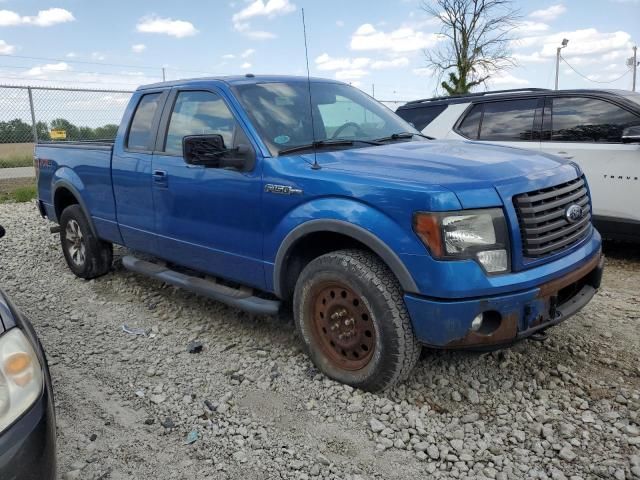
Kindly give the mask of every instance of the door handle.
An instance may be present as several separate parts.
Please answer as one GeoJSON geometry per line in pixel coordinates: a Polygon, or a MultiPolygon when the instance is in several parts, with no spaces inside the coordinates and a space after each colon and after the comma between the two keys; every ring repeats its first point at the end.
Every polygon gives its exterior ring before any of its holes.
{"type": "Polygon", "coordinates": [[[167,172],[163,170],[154,170],[152,175],[154,184],[161,186],[167,186],[168,183],[168,179],[167,172]]]}
{"type": "Polygon", "coordinates": [[[563,158],[568,160],[573,159],[573,155],[569,155],[568,152],[563,151],[559,151],[558,153],[557,151],[557,155],[562,156],[563,158]]]}

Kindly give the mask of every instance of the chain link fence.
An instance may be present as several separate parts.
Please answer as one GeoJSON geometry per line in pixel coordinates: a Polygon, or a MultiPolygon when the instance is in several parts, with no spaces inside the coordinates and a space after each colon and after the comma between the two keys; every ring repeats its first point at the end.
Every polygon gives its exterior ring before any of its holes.
{"type": "MultiPolygon", "coordinates": [[[[34,142],[62,140],[71,141],[114,140],[123,113],[133,92],[117,90],[97,90],[62,88],[15,86],[0,86],[0,168],[31,166],[34,142]]],[[[405,102],[397,101],[381,101],[394,111],[405,102]]]]}
{"type": "Polygon", "coordinates": [[[0,86],[0,168],[8,167],[31,166],[33,146],[36,141],[65,140],[85,141],[90,140],[110,140],[114,139],[123,113],[132,93],[131,91],[93,90],[16,86],[0,86]]]}

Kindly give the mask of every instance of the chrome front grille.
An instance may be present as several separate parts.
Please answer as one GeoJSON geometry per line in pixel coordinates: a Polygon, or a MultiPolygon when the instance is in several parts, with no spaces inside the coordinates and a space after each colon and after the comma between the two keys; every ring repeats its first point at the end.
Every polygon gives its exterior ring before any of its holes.
{"type": "Polygon", "coordinates": [[[588,236],[591,231],[591,205],[584,177],[576,179],[556,186],[533,191],[514,196],[513,201],[518,216],[524,257],[533,258],[539,258],[558,252],[571,246],[588,236]],[[577,216],[576,204],[582,209],[582,215],[577,216]],[[571,219],[570,213],[575,213],[571,219]]]}

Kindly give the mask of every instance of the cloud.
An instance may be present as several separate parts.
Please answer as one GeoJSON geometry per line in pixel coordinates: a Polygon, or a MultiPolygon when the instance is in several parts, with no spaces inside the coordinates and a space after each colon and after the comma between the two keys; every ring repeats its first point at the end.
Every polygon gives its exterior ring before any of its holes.
{"type": "Polygon", "coordinates": [[[102,61],[106,59],[105,55],[100,52],[96,51],[95,51],[90,54],[92,60],[102,61]]]}
{"type": "Polygon", "coordinates": [[[428,67],[417,67],[419,68],[414,68],[412,71],[415,75],[423,77],[432,77],[435,75],[435,71],[432,68],[428,67]]]}
{"type": "Polygon", "coordinates": [[[0,54],[7,55],[11,54],[15,51],[15,47],[12,45],[7,44],[4,40],[0,40],[0,54]]]}
{"type": "Polygon", "coordinates": [[[252,64],[248,62],[246,62],[241,65],[242,70],[243,69],[247,69],[252,67],[252,64]]]}
{"type": "Polygon", "coordinates": [[[395,52],[408,52],[415,51],[434,46],[440,40],[440,35],[432,33],[427,34],[421,31],[417,31],[410,27],[402,27],[389,32],[380,31],[370,24],[362,24],[355,32],[352,36],[350,46],[352,50],[389,50],[395,52]]]}
{"type": "Polygon", "coordinates": [[[222,58],[225,59],[234,59],[235,57],[235,55],[233,54],[226,54],[222,55],[222,58]]]}
{"type": "Polygon", "coordinates": [[[409,65],[409,59],[405,57],[394,58],[396,59],[386,60],[381,60],[375,61],[371,64],[371,68],[375,70],[384,69],[405,67],[409,65]]]}
{"type": "Polygon", "coordinates": [[[46,27],[61,23],[71,22],[75,20],[75,18],[71,12],[65,9],[59,8],[50,8],[46,10],[41,10],[34,16],[22,16],[15,12],[8,10],[0,10],[0,26],[7,26],[30,25],[42,27],[46,27]]]}
{"type": "Polygon", "coordinates": [[[345,23],[344,21],[340,20],[336,20],[335,24],[337,25],[335,26],[342,28],[340,27],[344,27],[345,23]]]}
{"type": "Polygon", "coordinates": [[[142,17],[136,27],[137,31],[145,33],[155,33],[164,34],[178,38],[196,35],[198,31],[191,22],[182,20],[176,20],[169,18],[163,18],[155,16],[148,17],[142,17]]]}
{"type": "Polygon", "coordinates": [[[539,20],[544,21],[553,21],[561,15],[567,11],[566,7],[562,4],[557,4],[549,7],[545,9],[536,10],[529,14],[529,17],[539,20]]]}
{"type": "Polygon", "coordinates": [[[315,63],[318,70],[326,71],[337,70],[350,70],[361,69],[368,66],[371,61],[369,58],[364,57],[360,57],[353,59],[345,57],[334,58],[325,53],[324,53],[315,59],[315,63]]]}
{"type": "Polygon", "coordinates": [[[146,48],[147,48],[145,44],[133,44],[131,48],[134,53],[140,53],[146,50],[146,48]]]}
{"type": "Polygon", "coordinates": [[[488,81],[489,85],[493,86],[520,87],[529,85],[530,83],[528,80],[521,78],[515,76],[509,73],[504,73],[494,76],[490,77],[488,81]]]}
{"type": "Polygon", "coordinates": [[[232,17],[233,26],[236,31],[241,32],[251,38],[258,39],[271,39],[277,37],[273,33],[265,31],[256,31],[252,30],[249,21],[256,17],[263,17],[272,18],[290,13],[296,10],[296,6],[288,0],[255,0],[238,12],[235,13],[232,17]]]}
{"type": "Polygon", "coordinates": [[[522,21],[518,23],[517,32],[522,35],[527,35],[538,34],[546,31],[550,29],[549,25],[544,23],[531,21],[522,21]]]}
{"type": "Polygon", "coordinates": [[[37,66],[32,68],[25,72],[25,75],[30,76],[40,76],[46,73],[58,72],[62,72],[70,70],[69,64],[63,62],[52,64],[46,64],[41,66],[37,66]]]}
{"type": "Polygon", "coordinates": [[[262,0],[255,0],[246,7],[233,15],[232,20],[235,24],[245,22],[254,17],[261,16],[265,16],[269,18],[290,13],[296,10],[296,6],[288,1],[290,0],[267,0],[266,2],[262,0]]]}
{"type": "Polygon", "coordinates": [[[242,58],[247,58],[255,53],[255,49],[250,48],[241,53],[240,56],[242,58]]]}
{"type": "Polygon", "coordinates": [[[339,80],[356,80],[361,78],[369,74],[368,70],[360,69],[349,69],[345,70],[340,70],[335,72],[335,78],[339,80]]]}
{"type": "Polygon", "coordinates": [[[73,58],[77,57],[77,54],[74,52],[68,52],[65,56],[68,58],[73,58]]]}

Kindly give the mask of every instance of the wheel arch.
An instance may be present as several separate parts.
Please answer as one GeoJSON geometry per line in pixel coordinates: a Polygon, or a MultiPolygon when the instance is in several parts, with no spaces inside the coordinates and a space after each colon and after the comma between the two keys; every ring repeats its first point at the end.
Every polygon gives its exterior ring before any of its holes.
{"type": "Polygon", "coordinates": [[[362,227],[346,221],[334,219],[320,219],[308,221],[296,227],[283,240],[276,254],[273,277],[274,290],[277,296],[284,299],[291,297],[295,280],[306,263],[304,255],[300,261],[296,261],[298,253],[306,251],[302,247],[319,243],[318,240],[325,240],[320,247],[312,248],[308,257],[314,258],[321,254],[345,248],[364,248],[376,254],[389,268],[395,276],[405,292],[417,292],[418,288],[412,276],[397,254],[385,243],[375,235],[362,227]]]}
{"type": "Polygon", "coordinates": [[[57,222],[59,223],[61,215],[64,209],[71,205],[79,205],[85,216],[94,236],[98,237],[95,226],[84,201],[78,189],[70,182],[65,179],[60,179],[55,182],[53,190],[53,204],[57,222]]]}

